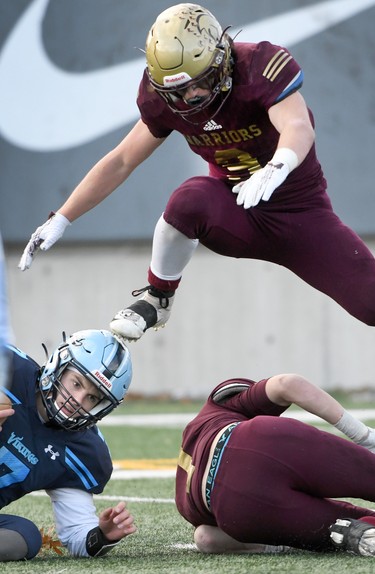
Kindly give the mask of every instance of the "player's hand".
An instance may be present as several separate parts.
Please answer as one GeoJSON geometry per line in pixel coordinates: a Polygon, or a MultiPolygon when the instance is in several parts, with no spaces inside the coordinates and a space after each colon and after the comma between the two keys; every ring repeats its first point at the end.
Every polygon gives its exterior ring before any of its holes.
{"type": "Polygon", "coordinates": [[[70,221],[63,215],[59,213],[55,213],[45,223],[36,229],[25,248],[17,267],[23,271],[29,269],[33,261],[35,255],[39,249],[46,250],[50,248],[53,244],[61,238],[67,226],[70,225],[70,221]]]}
{"type": "Polygon", "coordinates": [[[12,404],[10,399],[9,398],[5,393],[1,392],[0,393],[0,410],[1,414],[0,419],[0,431],[2,430],[2,426],[5,422],[8,417],[14,414],[14,409],[12,408],[12,404]]]}
{"type": "Polygon", "coordinates": [[[289,165],[278,162],[269,162],[265,167],[253,173],[253,175],[247,180],[236,185],[232,189],[233,192],[238,194],[236,201],[238,205],[242,205],[246,209],[256,206],[260,200],[268,201],[275,189],[281,185],[289,174],[289,165]]]}
{"type": "Polygon", "coordinates": [[[120,502],[114,507],[108,508],[102,511],[99,516],[99,527],[107,540],[112,541],[117,541],[137,531],[137,529],[134,523],[134,519],[124,502],[120,502]]]}

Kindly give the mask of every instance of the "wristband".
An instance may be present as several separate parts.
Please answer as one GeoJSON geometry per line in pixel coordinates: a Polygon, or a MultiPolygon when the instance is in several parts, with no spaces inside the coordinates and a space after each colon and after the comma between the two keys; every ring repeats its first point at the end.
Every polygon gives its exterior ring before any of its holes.
{"type": "Polygon", "coordinates": [[[297,167],[299,162],[297,154],[293,150],[289,148],[278,148],[269,163],[281,163],[288,166],[289,170],[289,173],[297,167]]]}
{"type": "Polygon", "coordinates": [[[109,552],[112,548],[121,542],[121,539],[116,541],[110,541],[106,539],[99,526],[97,526],[89,531],[86,537],[86,549],[89,556],[93,557],[97,557],[102,556],[109,552]]]}

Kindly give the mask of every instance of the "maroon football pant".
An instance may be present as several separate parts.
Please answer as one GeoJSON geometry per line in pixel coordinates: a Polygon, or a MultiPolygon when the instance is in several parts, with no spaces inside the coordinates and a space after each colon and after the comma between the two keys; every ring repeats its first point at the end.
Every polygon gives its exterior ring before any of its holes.
{"type": "Polygon", "coordinates": [[[359,498],[375,502],[375,454],[347,440],[292,419],[283,417],[259,416],[251,420],[240,423],[233,431],[222,457],[216,476],[211,498],[211,511],[221,529],[235,539],[245,542],[257,542],[276,545],[284,545],[318,551],[334,549],[329,539],[329,526],[339,518],[351,517],[356,519],[366,516],[375,516],[375,511],[333,499],[338,498],[359,498]]]}
{"type": "Polygon", "coordinates": [[[201,244],[218,254],[238,258],[250,258],[272,262],[286,267],[310,285],[329,296],[356,318],[369,325],[375,326],[375,259],[362,240],[335,215],[328,196],[321,191],[299,198],[293,203],[290,192],[284,197],[276,192],[269,202],[262,202],[257,206],[247,210],[236,204],[236,197],[225,183],[210,177],[201,176],[192,178],[183,183],[171,196],[163,216],[167,222],[191,239],[198,238],[201,244]]]}

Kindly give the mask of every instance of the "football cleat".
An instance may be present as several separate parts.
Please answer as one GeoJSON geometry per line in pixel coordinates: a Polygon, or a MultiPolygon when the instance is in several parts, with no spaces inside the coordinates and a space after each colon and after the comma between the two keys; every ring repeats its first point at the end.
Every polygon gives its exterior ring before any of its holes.
{"type": "Polygon", "coordinates": [[[375,526],[366,522],[349,518],[347,519],[338,519],[334,524],[330,526],[330,537],[335,547],[356,555],[367,556],[375,556],[375,526]]]}
{"type": "Polygon", "coordinates": [[[146,330],[152,327],[156,330],[161,327],[164,327],[170,316],[171,308],[173,303],[174,291],[161,291],[149,285],[142,289],[133,291],[132,295],[137,296],[144,292],[143,296],[130,306],[121,310],[115,315],[110,324],[110,327],[113,332],[126,340],[133,341],[140,339],[146,330]]]}

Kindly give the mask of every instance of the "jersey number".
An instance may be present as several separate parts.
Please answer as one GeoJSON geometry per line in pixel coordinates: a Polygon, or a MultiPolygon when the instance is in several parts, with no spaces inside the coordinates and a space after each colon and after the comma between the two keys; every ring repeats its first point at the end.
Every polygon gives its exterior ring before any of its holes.
{"type": "Polygon", "coordinates": [[[247,169],[250,175],[261,168],[261,166],[257,159],[253,157],[248,153],[238,149],[232,148],[233,149],[221,150],[215,151],[215,160],[218,165],[229,171],[231,175],[227,176],[229,180],[238,180],[239,178],[236,174],[247,169]]]}
{"type": "Polygon", "coordinates": [[[23,481],[31,470],[20,460],[3,445],[0,449],[0,488],[2,488],[23,481]]]}

